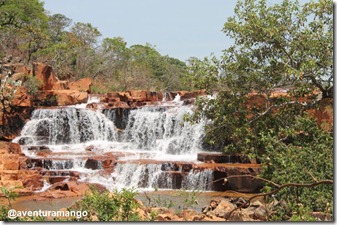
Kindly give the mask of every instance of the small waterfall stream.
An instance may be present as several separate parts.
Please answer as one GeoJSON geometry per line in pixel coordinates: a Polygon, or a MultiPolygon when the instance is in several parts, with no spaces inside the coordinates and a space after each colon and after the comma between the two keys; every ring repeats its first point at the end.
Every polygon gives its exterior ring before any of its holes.
{"type": "Polygon", "coordinates": [[[192,124],[183,121],[184,115],[192,113],[192,106],[183,106],[178,94],[173,101],[168,101],[156,106],[148,106],[136,109],[126,109],[118,108],[90,110],[83,105],[51,109],[36,109],[33,113],[30,121],[26,123],[19,137],[15,138],[13,142],[19,143],[27,156],[31,157],[31,168],[40,166],[46,171],[54,171],[57,175],[69,171],[76,171],[80,173],[80,181],[99,183],[110,189],[129,187],[134,187],[142,189],[176,189],[199,190],[212,190],[212,186],[208,184],[213,180],[213,171],[207,169],[203,170],[184,169],[184,162],[196,162],[198,152],[202,151],[201,142],[203,135],[204,123],[192,124]],[[110,173],[105,171],[109,154],[117,154],[116,160],[110,173]],[[38,149],[42,146],[48,150],[44,156],[38,149]]]}

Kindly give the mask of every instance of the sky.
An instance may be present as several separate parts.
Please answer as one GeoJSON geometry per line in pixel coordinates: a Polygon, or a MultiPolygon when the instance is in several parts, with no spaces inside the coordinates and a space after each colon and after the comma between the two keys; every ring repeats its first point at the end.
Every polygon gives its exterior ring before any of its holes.
{"type": "MultiPolygon", "coordinates": [[[[111,37],[121,37],[128,43],[128,47],[135,44],[151,44],[161,55],[167,55],[184,61],[191,57],[197,57],[201,59],[213,53],[218,57],[222,55],[222,51],[232,45],[234,41],[227,37],[221,30],[228,17],[234,15],[234,10],[237,0],[43,0],[45,9],[52,14],[60,13],[76,22],[90,23],[102,33],[102,38],[111,37]]],[[[272,2],[280,2],[280,0],[272,0],[272,2]]]]}

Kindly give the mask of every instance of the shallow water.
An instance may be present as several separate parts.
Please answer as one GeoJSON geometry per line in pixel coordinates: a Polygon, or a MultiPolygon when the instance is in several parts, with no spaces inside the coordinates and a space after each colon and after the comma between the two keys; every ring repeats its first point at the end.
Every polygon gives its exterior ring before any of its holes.
{"type": "MultiPolygon", "coordinates": [[[[255,194],[248,194],[240,193],[232,191],[220,192],[195,191],[169,190],[161,190],[159,191],[153,191],[141,192],[135,197],[142,202],[144,206],[157,207],[167,207],[171,208],[175,210],[181,210],[185,208],[193,209],[197,211],[197,212],[201,212],[202,208],[210,203],[211,200],[220,200],[224,198],[235,198],[242,197],[247,199],[255,194]]],[[[14,201],[12,201],[12,208],[16,210],[58,210],[62,208],[66,208],[72,205],[77,201],[81,199],[81,197],[70,197],[57,199],[51,198],[47,198],[43,200],[36,200],[38,196],[32,195],[34,196],[25,196],[19,197],[14,201]]],[[[7,199],[1,196],[0,201],[0,205],[8,205],[7,199]]]]}

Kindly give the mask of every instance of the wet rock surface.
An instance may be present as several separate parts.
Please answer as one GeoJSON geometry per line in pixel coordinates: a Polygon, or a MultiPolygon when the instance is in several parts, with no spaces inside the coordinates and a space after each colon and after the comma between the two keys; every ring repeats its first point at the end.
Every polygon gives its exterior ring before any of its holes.
{"type": "Polygon", "coordinates": [[[12,190],[20,195],[25,195],[30,194],[34,191],[41,189],[43,185],[42,176],[38,170],[26,170],[26,162],[27,158],[22,154],[21,150],[20,145],[14,143],[4,142],[0,142],[0,186],[3,186],[10,190],[12,190]]]}

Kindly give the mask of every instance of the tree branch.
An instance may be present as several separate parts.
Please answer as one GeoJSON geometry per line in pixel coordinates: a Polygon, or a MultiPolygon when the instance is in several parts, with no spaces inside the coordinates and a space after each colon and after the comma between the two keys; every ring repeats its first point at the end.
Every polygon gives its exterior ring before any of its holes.
{"type": "MultiPolygon", "coordinates": [[[[257,177],[253,175],[231,175],[233,176],[229,176],[224,179],[228,179],[233,178],[248,177],[252,177],[250,178],[260,180],[273,185],[274,186],[278,187],[282,186],[278,184],[269,180],[259,177],[257,177]]],[[[225,181],[225,182],[229,182],[227,181],[229,180],[225,181]]]]}
{"type": "Polygon", "coordinates": [[[290,101],[292,102],[288,102],[278,105],[273,105],[269,107],[263,112],[258,114],[258,115],[248,122],[248,124],[250,124],[266,114],[273,108],[277,108],[282,107],[287,105],[298,104],[302,105],[303,106],[308,106],[304,103],[302,103],[295,101],[290,101]]]}

